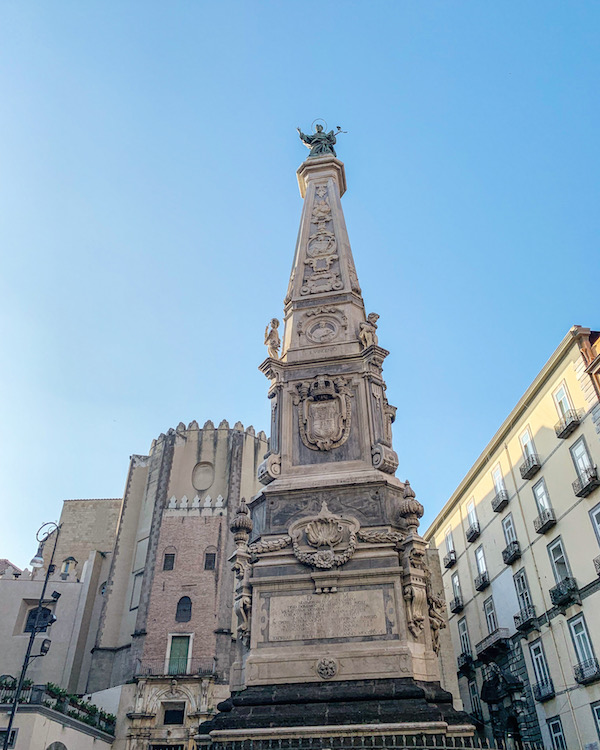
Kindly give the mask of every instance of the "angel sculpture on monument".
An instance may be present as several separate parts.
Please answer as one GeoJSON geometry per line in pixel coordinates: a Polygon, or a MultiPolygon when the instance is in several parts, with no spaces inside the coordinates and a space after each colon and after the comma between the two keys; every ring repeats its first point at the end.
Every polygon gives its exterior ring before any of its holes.
{"type": "Polygon", "coordinates": [[[279,319],[273,318],[270,323],[270,331],[268,324],[265,330],[265,336],[264,343],[268,349],[268,357],[275,359],[279,359],[279,350],[281,343],[278,331],[279,323],[279,319]]]}

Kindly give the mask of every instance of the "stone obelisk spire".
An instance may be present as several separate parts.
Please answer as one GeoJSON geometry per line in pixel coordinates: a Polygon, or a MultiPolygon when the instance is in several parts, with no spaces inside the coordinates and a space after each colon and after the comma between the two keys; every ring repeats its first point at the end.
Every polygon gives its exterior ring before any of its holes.
{"type": "Polygon", "coordinates": [[[201,726],[199,741],[211,741],[223,750],[235,739],[253,739],[255,749],[278,738],[332,738],[337,734],[372,735],[372,724],[385,724],[387,734],[423,732],[470,734],[472,730],[452,707],[452,696],[439,687],[440,631],[446,627],[444,603],[428,569],[426,544],[417,532],[423,509],[410,485],[393,476],[399,462],[391,444],[395,410],[387,401],[381,366],[388,352],[378,345],[376,314],[366,316],[341,206],[346,184],[344,166],[334,152],[335,134],[318,128],[313,135],[299,135],[312,151],[297,172],[304,205],[285,307],[283,344],[279,355],[278,321],[274,320],[264,336],[269,355],[260,368],[270,381],[271,431],[269,450],[258,472],[265,489],[241,508],[232,523],[237,549],[231,560],[236,574],[237,656],[231,675],[232,697],[214,721],[201,726]]]}

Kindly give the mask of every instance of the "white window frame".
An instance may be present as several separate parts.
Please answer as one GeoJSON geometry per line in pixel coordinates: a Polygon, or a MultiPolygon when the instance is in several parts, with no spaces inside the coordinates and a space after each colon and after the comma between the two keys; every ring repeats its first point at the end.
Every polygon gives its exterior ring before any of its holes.
{"type": "Polygon", "coordinates": [[[498,630],[498,623],[493,596],[490,596],[484,601],[483,606],[484,614],[489,635],[498,630]],[[495,625],[494,629],[490,628],[490,623],[495,625]]]}
{"type": "Polygon", "coordinates": [[[471,705],[471,710],[474,715],[478,716],[482,716],[481,703],[478,691],[476,680],[471,680],[468,684],[468,688],[471,705]]]}
{"type": "Polygon", "coordinates": [[[449,526],[445,533],[445,543],[447,554],[449,554],[455,551],[454,541],[453,540],[452,530],[449,526]]]}
{"type": "Polygon", "coordinates": [[[523,456],[526,460],[528,458],[536,453],[535,446],[530,428],[527,426],[521,433],[519,436],[519,441],[521,448],[523,456]]]}
{"type": "Polygon", "coordinates": [[[559,536],[547,545],[547,548],[555,580],[557,584],[571,576],[571,571],[565,548],[561,537],[559,536]],[[556,566],[556,559],[553,554],[553,550],[559,548],[559,546],[563,557],[566,570],[565,575],[561,576],[557,567],[556,566]]]}
{"type": "Polygon", "coordinates": [[[525,609],[527,607],[532,606],[532,599],[525,568],[522,568],[514,574],[513,579],[518,602],[521,610],[525,609]]]}
{"type": "Polygon", "coordinates": [[[559,716],[556,716],[551,718],[547,719],[547,724],[553,750],[568,750],[561,720],[559,716]]]}
{"type": "Polygon", "coordinates": [[[451,575],[451,581],[454,598],[462,598],[462,596],[459,576],[457,572],[451,575]]]}
{"type": "Polygon", "coordinates": [[[466,508],[467,512],[467,519],[469,527],[478,522],[475,506],[474,498],[472,498],[467,504],[466,508]]]}
{"type": "Polygon", "coordinates": [[[171,647],[173,637],[181,637],[186,636],[189,638],[187,662],[186,667],[186,673],[189,674],[191,673],[194,632],[173,632],[168,634],[167,645],[164,664],[164,674],[169,675],[169,667],[171,647]]]}
{"type": "Polygon", "coordinates": [[[594,719],[597,732],[600,738],[600,701],[595,701],[597,702],[592,703],[590,707],[591,707],[594,719]]]}
{"type": "Polygon", "coordinates": [[[480,545],[475,551],[475,559],[477,570],[480,575],[488,572],[487,567],[483,545],[480,545]]]}
{"type": "Polygon", "coordinates": [[[594,530],[599,544],[600,544],[600,503],[599,503],[589,511],[590,518],[594,530]]]}
{"type": "Polygon", "coordinates": [[[551,681],[550,671],[541,638],[538,639],[529,644],[529,648],[533,671],[536,683],[549,684],[551,681]]]}
{"type": "Polygon", "coordinates": [[[547,487],[544,478],[542,478],[532,486],[532,490],[537,508],[540,515],[545,511],[552,508],[551,502],[547,487]],[[539,492],[538,488],[543,489],[543,494],[539,492]]]}
{"type": "Polygon", "coordinates": [[[502,491],[506,491],[506,487],[500,463],[498,463],[492,471],[492,478],[496,494],[502,491]]]}
{"type": "Polygon", "coordinates": [[[561,420],[565,419],[566,415],[569,411],[573,411],[573,403],[565,381],[563,380],[559,386],[553,391],[553,398],[558,415],[561,420]],[[564,412],[561,406],[561,399],[557,396],[562,389],[564,392],[564,397],[567,407],[564,412]]]}
{"type": "Polygon", "coordinates": [[[568,621],[569,629],[578,663],[586,662],[595,658],[595,653],[585,619],[584,614],[579,614],[568,621]],[[583,638],[574,632],[577,625],[581,625],[583,638]],[[582,643],[585,646],[582,648],[582,643]]]}
{"type": "Polygon", "coordinates": [[[514,521],[511,512],[502,520],[502,526],[505,539],[507,546],[512,542],[517,541],[517,537],[516,532],[514,521]]]}
{"type": "Polygon", "coordinates": [[[584,437],[582,435],[570,448],[570,452],[578,477],[583,478],[584,473],[594,467],[594,464],[586,442],[584,437]],[[575,452],[579,446],[583,446],[584,450],[583,456],[585,456],[585,460],[580,463],[579,458],[576,457],[575,452]]]}
{"type": "Polygon", "coordinates": [[[472,649],[466,618],[465,616],[458,621],[458,631],[460,646],[461,644],[462,653],[472,655],[472,649]]]}

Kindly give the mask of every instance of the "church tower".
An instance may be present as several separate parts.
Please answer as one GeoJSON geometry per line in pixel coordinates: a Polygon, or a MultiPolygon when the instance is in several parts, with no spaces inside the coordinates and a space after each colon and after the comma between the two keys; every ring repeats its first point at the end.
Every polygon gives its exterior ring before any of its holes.
{"type": "Polygon", "coordinates": [[[423,509],[409,483],[394,477],[399,460],[392,446],[392,424],[397,410],[388,403],[381,367],[388,352],[378,345],[376,314],[366,315],[340,200],[347,188],[344,166],[334,153],[335,133],[319,130],[313,135],[299,134],[312,151],[296,173],[304,204],[289,285],[284,302],[284,328],[280,355],[278,321],[274,320],[265,338],[270,354],[260,367],[270,383],[271,431],[268,451],[257,473],[265,489],[240,506],[231,524],[237,549],[231,559],[236,578],[237,654],[231,675],[232,697],[220,705],[221,714],[201,726],[197,740],[228,748],[234,740],[268,741],[294,738],[299,748],[319,737],[393,735],[423,732],[449,736],[470,736],[473,730],[465,715],[453,709],[451,694],[441,688],[438,654],[446,616],[439,583],[429,572],[426,544],[417,532],[423,509]]]}

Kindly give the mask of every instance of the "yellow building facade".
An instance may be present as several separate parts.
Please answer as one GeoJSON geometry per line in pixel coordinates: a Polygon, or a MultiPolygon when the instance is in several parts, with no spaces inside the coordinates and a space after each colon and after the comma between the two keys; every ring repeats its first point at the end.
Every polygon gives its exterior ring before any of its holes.
{"type": "Polygon", "coordinates": [[[465,706],[488,738],[540,741],[548,748],[597,750],[600,746],[600,486],[597,464],[600,458],[600,333],[574,325],[497,432],[424,535],[439,552],[461,695],[465,706]]]}

